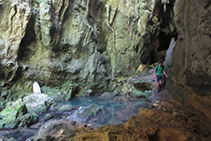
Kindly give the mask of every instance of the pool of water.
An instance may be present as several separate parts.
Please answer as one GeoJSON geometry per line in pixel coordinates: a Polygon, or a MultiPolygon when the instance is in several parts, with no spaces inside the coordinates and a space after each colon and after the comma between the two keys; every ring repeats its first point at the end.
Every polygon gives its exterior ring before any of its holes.
{"type": "Polygon", "coordinates": [[[133,116],[137,115],[138,113],[139,108],[142,107],[149,108],[151,105],[151,103],[147,102],[146,99],[140,98],[135,98],[123,96],[118,96],[114,98],[105,98],[98,96],[94,96],[90,97],[76,97],[67,102],[62,102],[57,104],[58,108],[59,107],[63,105],[80,106],[88,106],[92,104],[95,104],[99,106],[104,106],[105,110],[104,115],[101,116],[100,119],[91,120],[86,123],[91,123],[94,128],[109,124],[124,124],[127,120],[133,116]],[[107,118],[104,120],[102,120],[102,118],[107,118]]]}
{"type": "MultiPolygon", "coordinates": [[[[100,106],[104,106],[104,111],[99,115],[97,115],[93,118],[87,121],[87,123],[91,124],[95,129],[104,125],[123,124],[130,118],[138,114],[138,111],[140,107],[150,108],[152,104],[151,103],[146,101],[146,99],[142,98],[135,98],[123,96],[119,96],[112,98],[105,98],[98,96],[93,96],[91,97],[76,97],[70,100],[71,101],[62,102],[58,102],[56,106],[55,105],[55,109],[56,110],[48,112],[53,116],[54,119],[64,118],[62,119],[66,118],[72,114],[67,114],[58,114],[58,110],[61,106],[66,105],[68,105],[72,107],[85,107],[94,104],[100,106]]],[[[22,141],[29,137],[34,135],[38,130],[38,127],[37,129],[30,127],[23,127],[25,128],[20,128],[13,130],[6,130],[0,131],[0,136],[2,135],[5,137],[10,138],[14,138],[19,141],[22,141]]],[[[41,115],[40,120],[42,120],[42,116],[46,115],[48,113],[45,113],[41,115]]]]}

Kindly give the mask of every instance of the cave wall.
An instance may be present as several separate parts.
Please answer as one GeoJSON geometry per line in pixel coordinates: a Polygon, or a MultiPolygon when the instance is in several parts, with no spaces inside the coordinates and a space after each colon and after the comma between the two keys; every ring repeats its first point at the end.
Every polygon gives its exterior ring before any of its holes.
{"type": "Polygon", "coordinates": [[[211,85],[211,48],[210,43],[211,45],[211,16],[210,18],[211,10],[211,1],[207,0],[197,1],[199,0],[177,0],[174,8],[175,16],[174,18],[178,33],[178,39],[173,49],[172,56],[172,60],[168,62],[167,67],[168,65],[168,71],[171,81],[169,81],[169,88],[175,90],[175,93],[171,96],[177,100],[179,96],[183,100],[187,95],[189,93],[195,92],[205,96],[206,95],[210,95],[211,89],[210,91],[211,85]],[[170,85],[174,85],[177,84],[177,87],[174,88],[170,85]]]}
{"type": "Polygon", "coordinates": [[[153,39],[159,35],[161,22],[157,16],[162,1],[144,0],[133,0],[135,1],[121,0],[108,1],[106,0],[76,0],[72,1],[66,0],[37,0],[10,0],[8,1],[0,0],[0,53],[0,66],[1,88],[6,90],[19,89],[29,92],[31,91],[33,82],[36,81],[42,86],[63,87],[68,89],[75,85],[80,85],[80,88],[87,89],[91,89],[96,92],[108,90],[112,85],[112,81],[118,78],[129,76],[134,74],[136,70],[141,63],[151,63],[152,53],[155,47],[153,39]]]}

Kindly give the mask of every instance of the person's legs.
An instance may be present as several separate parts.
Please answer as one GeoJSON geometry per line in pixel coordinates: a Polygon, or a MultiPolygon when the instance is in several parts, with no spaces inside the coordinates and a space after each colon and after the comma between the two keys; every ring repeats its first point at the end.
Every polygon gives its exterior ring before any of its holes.
{"type": "Polygon", "coordinates": [[[161,77],[161,85],[163,88],[164,85],[164,81],[165,83],[164,79],[165,79],[163,74],[161,77]]]}
{"type": "Polygon", "coordinates": [[[160,88],[159,85],[159,80],[161,79],[160,76],[156,75],[157,83],[157,88],[159,89],[160,88]]]}
{"type": "Polygon", "coordinates": [[[157,83],[157,87],[159,90],[159,80],[157,83]]]}

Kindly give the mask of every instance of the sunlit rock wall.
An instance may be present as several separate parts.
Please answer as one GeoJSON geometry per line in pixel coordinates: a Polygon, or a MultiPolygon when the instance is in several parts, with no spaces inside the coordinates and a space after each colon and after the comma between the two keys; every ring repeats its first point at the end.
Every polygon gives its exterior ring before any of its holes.
{"type": "MultiPolygon", "coordinates": [[[[79,86],[78,92],[83,89],[90,90],[94,93],[102,91],[110,91],[112,88],[112,82],[117,78],[126,77],[134,74],[136,70],[141,63],[151,63],[153,56],[152,52],[156,49],[156,38],[161,30],[160,26],[162,21],[160,10],[164,9],[168,14],[168,7],[166,11],[166,5],[171,3],[173,6],[174,0],[169,1],[151,0],[75,0],[72,1],[65,0],[0,0],[0,66],[1,87],[8,90],[17,89],[29,92],[32,91],[32,85],[36,80],[41,86],[48,86],[69,89],[77,85],[79,86]]],[[[174,29],[170,20],[166,22],[165,34],[174,29]]]]}

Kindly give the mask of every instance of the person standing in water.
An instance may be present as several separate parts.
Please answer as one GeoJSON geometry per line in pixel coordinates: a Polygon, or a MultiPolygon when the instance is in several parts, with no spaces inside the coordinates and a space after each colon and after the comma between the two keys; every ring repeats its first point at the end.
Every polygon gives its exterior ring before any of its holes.
{"type": "Polygon", "coordinates": [[[163,62],[161,61],[160,60],[159,65],[156,66],[154,72],[154,77],[155,77],[157,81],[157,85],[158,91],[160,89],[160,84],[161,86],[162,88],[164,85],[164,79],[165,81],[164,74],[167,78],[168,77],[164,69],[163,62]],[[161,85],[160,83],[159,85],[160,81],[161,79],[161,85]]]}

